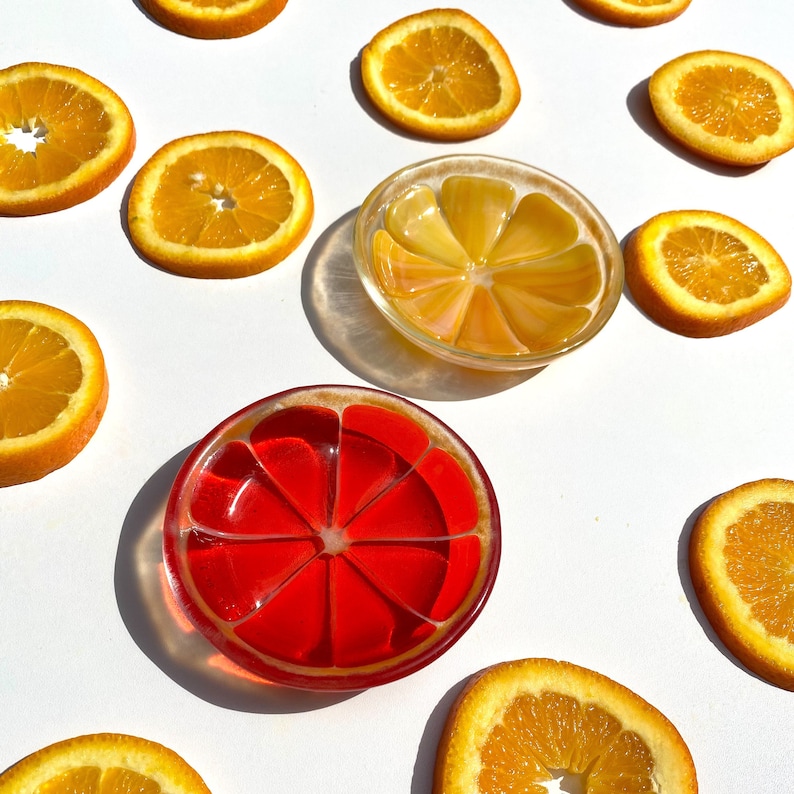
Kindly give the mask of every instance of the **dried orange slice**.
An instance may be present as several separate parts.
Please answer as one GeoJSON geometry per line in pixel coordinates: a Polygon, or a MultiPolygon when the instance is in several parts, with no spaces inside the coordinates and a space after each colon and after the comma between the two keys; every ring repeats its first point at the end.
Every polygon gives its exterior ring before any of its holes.
{"type": "Polygon", "coordinates": [[[574,0],[578,5],[595,16],[615,24],[634,27],[641,27],[657,25],[670,21],[684,12],[690,4],[691,0],[574,0]]]}
{"type": "Polygon", "coordinates": [[[545,659],[529,659],[495,665],[473,677],[451,708],[440,742],[435,767],[434,794],[500,794],[507,791],[547,794],[546,783],[560,779],[560,790],[604,794],[619,792],[670,792],[690,794],[697,792],[696,773],[690,752],[676,728],[663,714],[629,689],[596,672],[569,663],[545,659]]]}
{"type": "Polygon", "coordinates": [[[69,462],[80,452],[94,434],[104,412],[108,395],[108,382],[103,355],[93,334],[81,321],[63,311],[43,304],[24,301],[2,301],[0,305],[0,487],[38,479],[69,462]]]}
{"type": "Polygon", "coordinates": [[[689,567],[698,599],[708,619],[728,649],[751,670],[776,685],[794,691],[794,531],[794,481],[769,478],[743,484],[714,499],[697,518],[690,540],[689,567]]]}
{"type": "Polygon", "coordinates": [[[768,242],[757,233],[735,219],[715,212],[692,210],[661,213],[642,224],[629,238],[624,251],[626,281],[639,307],[658,323],[679,334],[695,337],[712,337],[737,331],[768,316],[786,303],[791,292],[791,276],[784,262],[768,242]]]}
{"type": "Polygon", "coordinates": [[[377,33],[363,51],[361,61],[363,85],[369,98],[380,112],[399,127],[434,139],[461,140],[485,135],[502,126],[513,113],[520,100],[520,87],[509,58],[493,34],[474,18],[457,9],[434,9],[405,17],[377,33]]]}
{"type": "Polygon", "coordinates": [[[197,445],[175,479],[164,520],[164,562],[178,604],[203,635],[241,668],[275,683],[312,690],[358,690],[392,681],[421,669],[445,652],[466,632],[486,603],[497,574],[500,548],[499,511],[490,481],[471,450],[449,429],[424,410],[395,395],[369,389],[339,386],[300,387],[259,401],[225,420],[197,445]]]}
{"type": "Polygon", "coordinates": [[[175,32],[196,38],[208,39],[231,38],[247,35],[263,27],[279,15],[286,5],[287,0],[141,0],[141,4],[157,21],[175,32]]]}
{"type": "Polygon", "coordinates": [[[43,748],[26,757],[0,775],[0,794],[129,794],[135,792],[150,794],[210,794],[209,790],[197,772],[175,752],[153,741],[127,735],[106,733],[81,736],[62,741],[43,748]]]}
{"type": "Polygon", "coordinates": [[[228,131],[189,136],[170,142],[154,154],[137,175],[131,190],[128,209],[129,230],[133,242],[143,255],[163,268],[182,275],[211,278],[241,277],[262,271],[280,262],[297,247],[307,234],[313,217],[313,196],[307,176],[294,158],[274,142],[246,132],[228,131]]]}
{"type": "Polygon", "coordinates": [[[91,198],[108,186],[122,171],[131,158],[135,143],[135,130],[129,111],[121,99],[103,83],[75,68],[41,63],[22,63],[0,71],[0,215],[33,215],[61,210],[91,198]]]}
{"type": "Polygon", "coordinates": [[[761,60],[730,52],[707,50],[689,53],[673,59],[656,70],[649,81],[649,94],[654,113],[667,134],[686,148],[714,161],[734,165],[755,165],[764,163],[794,147],[794,90],[788,80],[778,71],[761,60]]]}

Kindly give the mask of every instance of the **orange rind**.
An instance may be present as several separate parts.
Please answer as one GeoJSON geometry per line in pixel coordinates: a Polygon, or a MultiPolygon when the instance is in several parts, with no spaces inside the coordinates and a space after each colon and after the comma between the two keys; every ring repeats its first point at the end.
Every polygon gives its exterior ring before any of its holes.
{"type": "Polygon", "coordinates": [[[517,77],[508,56],[494,35],[469,14],[457,9],[432,9],[400,19],[376,34],[361,53],[361,72],[364,89],[375,107],[396,126],[424,137],[441,140],[465,140],[488,134],[502,126],[515,111],[521,94],[517,77]]]}
{"type": "Polygon", "coordinates": [[[680,16],[690,6],[691,0],[574,0],[580,7],[602,20],[619,25],[633,27],[646,27],[666,23],[680,16]]]}
{"type": "Polygon", "coordinates": [[[132,157],[135,144],[135,129],[129,110],[117,94],[95,78],[73,67],[34,62],[19,64],[0,70],[0,214],[19,216],[42,214],[61,210],[90,199],[106,188],[122,171],[132,157]]]}
{"type": "Polygon", "coordinates": [[[794,521],[794,482],[778,478],[768,478],[743,484],[714,499],[701,513],[694,526],[689,545],[689,566],[695,591],[705,615],[724,644],[748,669],[781,688],[794,691],[794,521]]]}
{"type": "Polygon", "coordinates": [[[762,164],[790,150],[794,145],[794,89],[786,78],[776,69],[759,59],[726,51],[704,50],[684,54],[662,65],[651,76],[648,89],[652,108],[662,128],[669,136],[687,149],[715,162],[738,166],[752,166],[762,164]]]}
{"type": "Polygon", "coordinates": [[[791,278],[788,268],[773,247],[760,235],[740,222],[720,213],[698,210],[662,212],[644,223],[628,238],[624,251],[626,282],[637,304],[648,316],[669,330],[689,337],[711,337],[732,333],[759,321],[781,308],[790,296],[791,278]]]}
{"type": "Polygon", "coordinates": [[[172,31],[195,38],[210,39],[236,38],[250,34],[264,27],[283,11],[288,0],[141,0],[141,5],[153,18],[172,31]]]}
{"type": "Polygon", "coordinates": [[[0,486],[8,486],[36,480],[67,464],[83,449],[95,432],[104,413],[108,396],[108,380],[103,355],[95,337],[81,321],[61,310],[39,303],[24,301],[2,301],[0,305],[0,486]]]}

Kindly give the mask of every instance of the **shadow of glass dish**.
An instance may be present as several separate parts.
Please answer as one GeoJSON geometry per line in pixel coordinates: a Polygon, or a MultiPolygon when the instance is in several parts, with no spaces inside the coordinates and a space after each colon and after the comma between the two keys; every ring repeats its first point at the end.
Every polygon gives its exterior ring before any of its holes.
{"type": "Polygon", "coordinates": [[[147,657],[177,684],[205,701],[224,708],[252,713],[288,713],[308,711],[329,706],[349,698],[356,693],[312,693],[272,684],[243,670],[222,654],[197,631],[182,613],[173,597],[165,573],[162,552],[162,524],[170,489],[178,471],[190,451],[186,449],[167,462],[148,480],[131,505],[122,528],[115,565],[114,584],[120,615],[133,640],[147,657]]]}
{"type": "Polygon", "coordinates": [[[345,215],[323,233],[310,252],[303,273],[302,298],[305,312],[315,334],[323,346],[350,371],[376,387],[414,399],[435,400],[466,400],[501,392],[527,380],[541,371],[493,372],[470,369],[443,361],[409,342],[386,321],[368,297],[356,271],[352,250],[353,229],[357,209],[345,215]]]}

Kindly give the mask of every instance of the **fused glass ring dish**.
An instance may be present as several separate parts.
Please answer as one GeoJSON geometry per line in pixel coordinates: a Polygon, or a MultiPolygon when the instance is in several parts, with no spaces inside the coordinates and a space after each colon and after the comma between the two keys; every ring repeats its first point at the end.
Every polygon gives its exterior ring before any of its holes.
{"type": "Polygon", "coordinates": [[[496,579],[501,545],[498,505],[489,479],[473,452],[451,429],[422,408],[398,396],[372,389],[347,386],[306,386],[277,394],[246,407],[217,426],[193,449],[175,479],[165,513],[163,539],[165,568],[176,602],[193,624],[215,647],[244,670],[275,684],[315,691],[354,691],[385,683],[417,671],[440,656],[462,636],[482,610],[496,579]]]}
{"type": "Polygon", "coordinates": [[[519,370],[540,368],[583,345],[601,330],[617,306],[623,286],[623,254],[612,230],[594,205],[573,187],[549,173],[520,162],[483,155],[457,154],[430,159],[407,167],[388,177],[367,196],[355,218],[353,248],[357,272],[369,297],[392,326],[419,347],[447,361],[472,368],[490,370],[519,370]]]}

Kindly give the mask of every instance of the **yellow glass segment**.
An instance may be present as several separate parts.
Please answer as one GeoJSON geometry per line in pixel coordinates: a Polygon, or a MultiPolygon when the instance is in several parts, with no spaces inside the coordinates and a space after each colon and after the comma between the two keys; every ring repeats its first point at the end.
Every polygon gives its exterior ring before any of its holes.
{"type": "Polygon", "coordinates": [[[495,106],[500,100],[501,92],[499,75],[484,48],[460,28],[447,26],[437,26],[420,30],[408,36],[386,52],[383,59],[382,74],[383,80],[397,100],[406,106],[427,116],[439,118],[458,118],[476,113],[495,106]]]}
{"type": "Polygon", "coordinates": [[[724,552],[727,574],[743,601],[749,605],[753,617],[761,623],[770,635],[783,638],[794,645],[794,503],[772,501],[759,504],[726,530],[724,552]]]}
{"type": "Polygon", "coordinates": [[[725,305],[741,299],[753,296],[769,279],[767,271],[758,259],[740,239],[722,230],[699,226],[690,226],[671,231],[662,241],[661,249],[668,271],[675,282],[697,299],[710,303],[725,305]]]}
{"type": "Polygon", "coordinates": [[[23,190],[62,180],[100,152],[106,144],[111,123],[101,102],[68,82],[39,77],[22,80],[0,88],[0,187],[10,190],[23,190]],[[38,137],[34,152],[24,151],[8,141],[7,135],[15,129],[34,134],[38,137]]]}
{"type": "Polygon", "coordinates": [[[778,130],[782,118],[774,89],[770,83],[749,69],[727,65],[699,66],[683,76],[675,92],[675,100],[686,117],[713,135],[729,138],[733,141],[751,143],[762,135],[772,135],[778,130]]]}
{"type": "Polygon", "coordinates": [[[71,397],[80,387],[83,375],[80,360],[63,336],[48,328],[24,320],[6,319],[0,321],[0,438],[18,438],[34,433],[50,425],[69,404],[71,397]]]}
{"type": "Polygon", "coordinates": [[[156,781],[135,771],[118,767],[112,767],[103,772],[98,766],[84,766],[70,769],[43,783],[36,789],[36,794],[161,794],[162,788],[156,781]]]}
{"type": "Polygon", "coordinates": [[[154,228],[163,239],[179,244],[210,248],[234,248],[265,240],[275,233],[291,213],[294,198],[288,181],[280,169],[257,152],[241,147],[210,147],[189,152],[180,157],[164,171],[152,202],[154,228]]]}
{"type": "Polygon", "coordinates": [[[558,693],[545,692],[539,695],[523,695],[513,701],[487,738],[481,752],[482,767],[478,779],[479,790],[485,794],[509,791],[534,792],[542,794],[548,790],[541,784],[562,772],[580,777],[581,789],[589,794],[598,794],[617,791],[654,792],[653,762],[650,750],[635,733],[623,730],[618,720],[601,708],[558,693]]]}
{"type": "Polygon", "coordinates": [[[516,202],[515,189],[506,181],[476,176],[447,177],[439,191],[439,199],[429,185],[416,186],[394,200],[385,211],[384,230],[377,230],[371,244],[373,266],[380,288],[400,313],[420,330],[460,349],[490,355],[510,356],[547,349],[571,339],[593,316],[589,306],[598,298],[604,281],[598,255],[592,245],[580,242],[577,220],[550,198],[540,193],[529,193],[516,202]]]}

